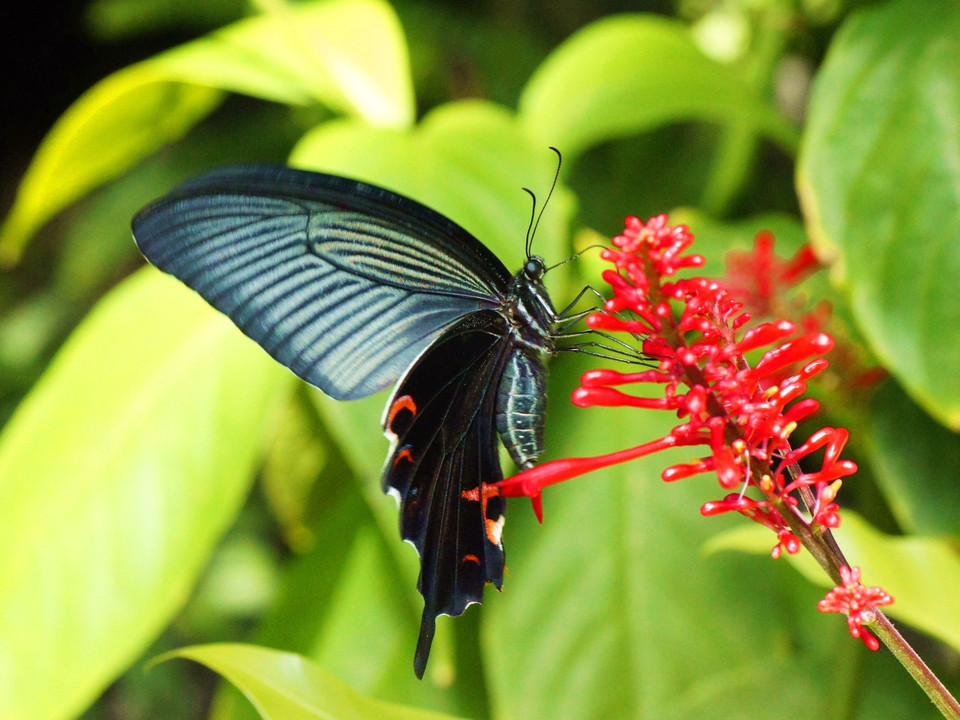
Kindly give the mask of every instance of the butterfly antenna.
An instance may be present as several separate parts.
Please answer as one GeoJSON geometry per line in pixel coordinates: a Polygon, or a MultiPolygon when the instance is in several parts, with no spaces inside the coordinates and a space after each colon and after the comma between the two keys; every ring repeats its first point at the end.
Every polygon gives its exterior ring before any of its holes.
{"type": "Polygon", "coordinates": [[[569,257],[561,261],[556,264],[545,269],[545,271],[549,271],[578,258],[587,251],[598,248],[601,249],[606,249],[607,245],[596,243],[588,246],[575,253],[569,257]]]}
{"type": "Polygon", "coordinates": [[[536,212],[536,196],[529,188],[523,187],[522,190],[528,194],[532,200],[531,215],[526,234],[525,243],[525,253],[528,260],[531,255],[532,242],[536,212]]]}
{"type": "Polygon", "coordinates": [[[540,221],[547,206],[557,185],[562,164],[562,155],[556,147],[550,146],[549,149],[553,151],[557,156],[558,160],[555,175],[550,189],[530,232],[528,238],[527,257],[530,257],[532,246],[532,241],[539,226],[540,221]]]}

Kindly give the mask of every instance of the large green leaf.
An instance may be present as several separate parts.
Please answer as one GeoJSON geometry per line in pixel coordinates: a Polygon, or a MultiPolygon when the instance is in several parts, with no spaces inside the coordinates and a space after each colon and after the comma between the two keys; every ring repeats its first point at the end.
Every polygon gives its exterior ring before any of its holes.
{"type": "MultiPolygon", "coordinates": [[[[326,124],[309,133],[293,152],[291,163],[357,177],[400,191],[448,215],[477,236],[514,270],[523,260],[523,235],[530,217],[530,200],[520,186],[534,187],[542,203],[556,167],[556,158],[546,147],[530,142],[511,113],[492,103],[473,101],[444,105],[428,115],[419,126],[409,133],[375,129],[347,120],[326,124]]],[[[385,396],[354,403],[336,403],[320,398],[317,406],[364,486],[367,499],[406,590],[403,600],[409,610],[401,615],[394,610],[393,626],[400,624],[404,630],[398,656],[392,647],[380,660],[382,677],[372,676],[362,663],[375,662],[363,651],[364,662],[340,671],[358,688],[393,695],[403,694],[412,699],[410,662],[422,600],[416,591],[417,565],[415,551],[399,541],[396,504],[382,493],[379,478],[386,447],[379,421],[385,396]]],[[[335,648],[345,647],[357,633],[356,605],[362,601],[372,622],[386,617],[381,608],[391,608],[382,596],[382,581],[359,568],[351,593],[357,600],[337,606],[314,655],[327,667],[337,662],[335,648]],[[355,585],[362,579],[368,584],[365,588],[355,585]]],[[[566,256],[566,230],[573,204],[568,190],[558,187],[537,234],[535,250],[554,262],[566,256]]],[[[454,663],[454,634],[466,619],[440,622],[426,682],[446,683],[463,669],[454,663]]],[[[562,287],[565,279],[556,270],[547,276],[552,288],[562,287]]],[[[448,706],[462,707],[461,700],[447,698],[448,706]]],[[[393,638],[395,630],[387,626],[382,634],[393,638]]],[[[459,682],[449,694],[464,693],[459,682]]],[[[557,293],[557,303],[562,306],[567,298],[557,293]]],[[[429,701],[426,693],[419,692],[416,699],[429,701]]]]}
{"type": "Polygon", "coordinates": [[[232,644],[214,644],[186,648],[164,655],[161,659],[184,657],[200,662],[222,675],[239,688],[254,705],[265,720],[381,720],[385,718],[400,720],[452,720],[454,716],[372,700],[362,696],[302,656],[250,645],[232,644]]]}
{"type": "Polygon", "coordinates": [[[853,512],[844,512],[843,524],[836,533],[838,541],[851,562],[862,565],[865,584],[881,586],[893,595],[895,602],[888,610],[889,614],[947,643],[955,650],[960,651],[960,596],[955,591],[960,584],[960,556],[955,543],[947,539],[916,536],[901,537],[888,535],[878,531],[853,512]]]}
{"type": "Polygon", "coordinates": [[[22,720],[72,717],[141,652],[183,604],[216,543],[237,512],[252,479],[264,423],[278,393],[290,387],[292,377],[199,298],[152,269],[135,276],[107,296],[74,333],[0,435],[0,611],[0,716],[22,720]]]}
{"type": "Polygon", "coordinates": [[[850,294],[852,311],[875,352],[913,398],[940,421],[957,430],[960,424],[960,284],[960,142],[960,4],[947,0],[920,3],[902,0],[864,10],[851,17],[835,38],[814,87],[808,126],[803,138],[798,181],[808,228],[822,255],[836,260],[836,276],[850,294]]]}
{"type": "Polygon", "coordinates": [[[520,116],[530,134],[574,157],[595,144],[669,124],[693,120],[752,128],[790,150],[796,145],[796,131],[765,101],[760,98],[731,70],[707,58],[694,43],[688,30],[681,23],[655,16],[638,14],[607,17],[582,29],[552,53],[531,78],[520,100],[520,116]]]}
{"type": "MultiPolygon", "coordinates": [[[[397,131],[372,128],[350,119],[326,123],[307,134],[292,152],[291,164],[351,176],[373,182],[410,196],[455,220],[496,253],[512,272],[518,269],[524,258],[524,234],[530,219],[530,198],[521,188],[533,188],[542,204],[556,169],[556,157],[547,147],[530,140],[515,116],[503,107],[486,101],[461,101],[436,108],[412,131],[397,131]]],[[[564,242],[573,207],[571,194],[560,185],[555,192],[538,231],[534,250],[546,257],[549,265],[562,259],[567,250],[564,242]]]]}
{"type": "MultiPolygon", "coordinates": [[[[862,568],[864,584],[881,586],[895,598],[894,604],[883,610],[892,617],[905,621],[960,650],[960,602],[953,590],[960,582],[960,556],[951,540],[921,536],[892,536],[879,531],[854,512],[848,510],[843,512],[843,523],[833,534],[849,563],[862,568]]],[[[727,549],[768,555],[773,542],[769,530],[757,525],[741,527],[717,537],[708,546],[712,552],[727,549]]],[[[826,588],[833,586],[831,580],[807,552],[788,556],[791,563],[814,584],[826,588]]]]}
{"type": "Polygon", "coordinates": [[[414,106],[405,41],[394,12],[384,0],[325,0],[288,8],[278,2],[276,12],[248,19],[114,73],[90,89],[66,111],[44,139],[21,184],[13,207],[0,230],[0,259],[14,259],[33,232],[56,212],[166,143],[175,140],[218,105],[223,91],[242,93],[267,100],[295,105],[319,104],[379,126],[402,127],[413,122],[414,106]]]}
{"type": "Polygon", "coordinates": [[[957,469],[960,465],[960,436],[937,423],[912,402],[895,381],[889,381],[876,393],[871,402],[866,435],[871,450],[870,463],[901,528],[908,532],[923,535],[945,535],[960,536],[960,495],[957,491],[957,469]]]}

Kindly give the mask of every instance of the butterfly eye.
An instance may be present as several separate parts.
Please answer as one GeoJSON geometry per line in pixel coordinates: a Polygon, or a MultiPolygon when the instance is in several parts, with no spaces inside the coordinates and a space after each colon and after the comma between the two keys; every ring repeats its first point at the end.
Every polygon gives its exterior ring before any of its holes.
{"type": "Polygon", "coordinates": [[[541,258],[537,257],[530,257],[527,261],[524,267],[524,272],[527,277],[534,280],[538,280],[545,274],[545,266],[541,258]]]}

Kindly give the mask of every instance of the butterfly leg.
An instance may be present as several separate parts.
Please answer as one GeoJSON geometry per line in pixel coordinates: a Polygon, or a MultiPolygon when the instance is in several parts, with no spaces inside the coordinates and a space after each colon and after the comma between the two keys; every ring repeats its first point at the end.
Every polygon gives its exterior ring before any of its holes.
{"type": "Polygon", "coordinates": [[[569,320],[575,318],[578,320],[591,312],[595,312],[601,309],[596,307],[570,315],[570,312],[588,292],[592,292],[601,302],[601,305],[606,302],[606,297],[591,285],[585,285],[575,297],[567,306],[557,313],[556,320],[569,320]]]}

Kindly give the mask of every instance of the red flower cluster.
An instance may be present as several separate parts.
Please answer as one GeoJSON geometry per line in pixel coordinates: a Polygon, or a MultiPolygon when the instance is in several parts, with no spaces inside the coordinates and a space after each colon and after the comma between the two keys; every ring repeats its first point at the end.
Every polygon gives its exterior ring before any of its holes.
{"type": "MultiPolygon", "coordinates": [[[[703,256],[683,254],[694,239],[685,226],[669,227],[663,214],[643,223],[638,218],[628,217],[624,233],[612,240],[617,249],[604,250],[603,257],[617,267],[603,274],[615,293],[602,312],[586,319],[592,329],[643,335],[645,356],[659,361],[654,369],[628,373],[607,369],[586,372],[572,399],[578,406],[615,405],[670,410],[685,420],[662,439],[603,457],[568,459],[546,463],[500,483],[499,490],[504,496],[532,496],[539,516],[539,492],[544,486],[599,468],[674,446],[705,446],[709,454],[693,463],[674,465],[663,471],[662,479],[672,481],[703,472],[715,472],[722,488],[737,491],[701,507],[705,516],[735,510],[773,530],[778,538],[773,554],[799,551],[801,545],[790,521],[832,527],[840,524],[835,499],[841,478],[857,471],[854,463],[838,458],[848,436],[845,429],[823,428],[794,450],[788,440],[798,423],[818,409],[817,400],[803,398],[807,380],[828,366],[819,356],[832,349],[831,336],[814,331],[787,341],[797,330],[790,321],[771,322],[740,332],[751,317],[720,281],[699,277],[672,280],[678,270],[703,266],[703,256]],[[617,389],[637,383],[653,383],[664,386],[658,398],[638,397],[617,389]],[[796,462],[820,449],[825,450],[820,470],[801,474],[796,462]],[[807,488],[810,522],[799,515],[797,492],[807,488]],[[768,348],[753,368],[745,355],[768,348]],[[751,486],[761,490],[759,500],[746,496],[751,486]]],[[[801,253],[792,265],[781,265],[777,274],[797,278],[810,263],[809,254],[801,253]]],[[[770,242],[759,236],[757,256],[770,260],[770,242]]]]}
{"type": "MultiPolygon", "coordinates": [[[[715,473],[721,487],[729,492],[723,499],[705,503],[700,512],[707,517],[734,510],[775,532],[774,558],[807,547],[833,576],[839,574],[843,581],[820,603],[820,610],[847,612],[851,633],[875,649],[878,640],[860,626],[874,619],[873,606],[893,602],[880,588],[863,589],[859,584],[859,571],[848,570],[828,531],[841,523],[835,498],[844,477],[857,472],[855,463],[839,458],[849,435],[844,428],[822,427],[794,449],[789,440],[798,423],[818,410],[818,401],[803,398],[808,380],[828,367],[822,356],[834,346],[830,335],[815,329],[797,335],[796,323],[784,320],[743,329],[752,317],[722,282],[701,277],[674,279],[678,271],[703,266],[703,256],[682,254],[694,240],[686,226],[670,227],[663,214],[644,222],[629,216],[624,233],[612,240],[616,249],[604,249],[602,257],[615,265],[602,275],[614,292],[603,311],[586,318],[592,329],[643,337],[643,355],[657,366],[636,373],[602,369],[585,372],[571,400],[578,406],[625,406],[673,411],[683,421],[662,438],[600,457],[559,459],[532,468],[483,490],[509,497],[531,497],[536,515],[542,519],[540,495],[544,486],[671,447],[702,446],[707,454],[693,462],[669,466],[661,476],[669,482],[706,472],[715,473]],[[640,397],[624,390],[640,382],[663,386],[657,397],[640,397]],[[803,473],[798,462],[822,451],[819,469],[803,473]],[[746,356],[763,352],[752,367],[746,356]]],[[[803,250],[787,263],[772,255],[772,236],[762,233],[757,239],[752,276],[748,254],[735,257],[734,279],[763,313],[770,308],[783,283],[796,281],[816,266],[811,252],[803,250]],[[773,274],[781,286],[757,276],[773,274]]]]}
{"type": "MultiPolygon", "coordinates": [[[[819,611],[845,613],[851,634],[875,651],[881,643],[865,626],[874,623],[878,633],[946,716],[960,718],[960,706],[877,608],[894,601],[882,588],[862,586],[859,568],[850,569],[830,531],[841,523],[835,498],[844,478],[857,471],[855,463],[839,458],[849,435],[844,428],[822,427],[794,448],[789,441],[796,426],[819,408],[816,400],[803,398],[808,380],[828,368],[823,356],[835,343],[822,329],[830,314],[826,303],[811,314],[782,290],[814,269],[817,261],[807,247],[785,262],[774,255],[772,235],[760,234],[753,252],[734,256],[729,283],[699,277],[676,279],[679,270],[703,267],[703,257],[684,253],[694,239],[685,226],[669,227],[663,214],[644,223],[632,217],[602,256],[615,266],[602,275],[614,291],[603,312],[590,315],[586,321],[592,329],[644,338],[641,361],[653,367],[635,373],[605,369],[586,372],[572,397],[577,406],[624,406],[674,411],[681,422],[664,437],[599,457],[561,459],[536,466],[498,483],[483,486],[482,493],[531,498],[539,519],[541,491],[548,485],[675,446],[700,446],[704,452],[696,461],[669,466],[661,475],[669,482],[709,471],[728,494],[700,507],[705,517],[734,510],[775,532],[774,558],[806,548],[837,584],[818,605],[819,611]],[[762,314],[783,313],[799,319],[796,323],[785,320],[745,328],[751,318],[746,306],[762,314]],[[656,398],[642,397],[628,390],[641,382],[663,388],[656,398]],[[818,467],[805,473],[799,466],[801,459],[818,467]]],[[[855,349],[848,353],[848,364],[869,382],[877,379],[881,373],[863,367],[855,349]]]]}
{"type": "Polygon", "coordinates": [[[757,316],[770,317],[789,317],[806,316],[801,322],[805,330],[812,330],[814,325],[820,325],[830,313],[830,307],[823,302],[813,314],[806,314],[802,304],[796,296],[785,297],[784,290],[795,286],[805,277],[821,267],[809,244],[804,244],[791,259],[785,260],[774,253],[775,237],[768,231],[760,231],[755,238],[754,246],[750,251],[735,250],[728,253],[725,258],[726,269],[724,283],[731,295],[739,300],[757,316]]]}
{"type": "Polygon", "coordinates": [[[894,599],[880,587],[864,587],[860,581],[861,570],[857,567],[851,568],[844,566],[840,568],[842,584],[837,586],[827,594],[825,598],[818,603],[818,609],[822,612],[841,612],[847,615],[850,634],[856,638],[861,638],[867,647],[875,651],[879,648],[879,640],[863,627],[876,619],[876,607],[891,604],[894,599]]]}

